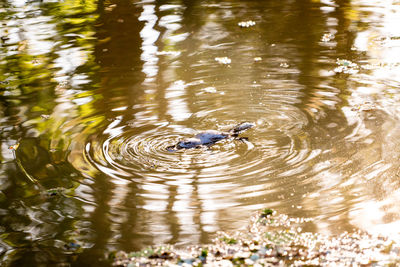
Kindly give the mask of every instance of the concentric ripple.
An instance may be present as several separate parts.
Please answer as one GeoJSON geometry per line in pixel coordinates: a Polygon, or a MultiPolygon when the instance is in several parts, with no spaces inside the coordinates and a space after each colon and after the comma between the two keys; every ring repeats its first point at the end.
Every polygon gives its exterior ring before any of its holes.
{"type": "Polygon", "coordinates": [[[310,157],[311,152],[307,135],[302,129],[307,123],[305,116],[301,117],[292,110],[290,111],[269,112],[268,122],[258,118],[255,127],[242,134],[245,139],[229,138],[221,141],[210,147],[204,147],[193,149],[184,149],[173,151],[167,150],[169,146],[174,145],[180,140],[194,135],[201,130],[212,129],[227,131],[236,125],[239,121],[232,121],[222,124],[207,121],[207,117],[200,121],[203,126],[199,126],[198,130],[179,127],[166,123],[151,126],[135,127],[113,123],[100,135],[89,139],[85,147],[85,152],[88,162],[98,169],[106,173],[129,179],[139,176],[158,178],[164,180],[179,179],[179,177],[194,177],[198,179],[204,179],[204,182],[219,181],[231,181],[236,183],[239,176],[241,180],[251,179],[260,184],[289,174],[299,173],[304,170],[304,161],[310,157]],[[288,123],[281,123],[286,119],[288,123]]]}

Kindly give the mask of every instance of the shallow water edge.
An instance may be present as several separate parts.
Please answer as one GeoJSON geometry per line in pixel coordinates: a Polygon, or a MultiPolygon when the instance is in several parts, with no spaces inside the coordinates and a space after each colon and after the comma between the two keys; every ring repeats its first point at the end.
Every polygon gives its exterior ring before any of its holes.
{"type": "Polygon", "coordinates": [[[345,233],[335,236],[329,236],[317,233],[303,232],[302,227],[313,219],[291,218],[285,215],[279,215],[270,209],[266,209],[254,215],[247,226],[231,234],[220,232],[210,245],[194,246],[179,248],[169,245],[149,247],[137,252],[126,253],[121,251],[111,255],[114,257],[113,266],[371,266],[397,266],[400,262],[400,243],[388,237],[374,236],[360,231],[355,233],[345,233]]]}

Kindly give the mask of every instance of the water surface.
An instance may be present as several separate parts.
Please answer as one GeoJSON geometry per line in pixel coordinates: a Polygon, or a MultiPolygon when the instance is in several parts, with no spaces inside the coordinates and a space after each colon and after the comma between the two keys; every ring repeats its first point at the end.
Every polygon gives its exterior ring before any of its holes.
{"type": "Polygon", "coordinates": [[[399,215],[400,95],[400,4],[394,1],[204,1],[0,1],[0,127],[1,131],[0,178],[0,260],[11,265],[70,263],[78,265],[96,262],[113,250],[133,251],[154,244],[167,243],[181,245],[209,243],[218,230],[230,231],[243,227],[254,212],[263,208],[272,208],[289,215],[314,218],[307,231],[332,234],[359,229],[382,234],[398,234],[400,219],[399,215]],[[256,123],[255,127],[242,134],[248,141],[224,140],[211,147],[170,152],[167,147],[202,130],[212,129],[226,131],[243,121],[256,123]]]}

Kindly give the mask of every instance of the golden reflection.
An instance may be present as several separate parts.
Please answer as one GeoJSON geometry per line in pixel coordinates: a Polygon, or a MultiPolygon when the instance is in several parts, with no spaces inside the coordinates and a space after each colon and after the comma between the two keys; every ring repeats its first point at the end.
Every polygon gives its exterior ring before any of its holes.
{"type": "Polygon", "coordinates": [[[156,75],[157,75],[158,69],[157,63],[158,59],[156,55],[157,48],[154,44],[157,40],[160,34],[160,32],[154,29],[156,23],[158,18],[154,13],[155,11],[155,5],[145,4],[147,5],[143,5],[143,11],[139,17],[139,21],[144,21],[145,25],[141,31],[140,35],[143,41],[141,47],[143,51],[141,58],[144,62],[142,71],[146,74],[148,83],[154,79],[150,79],[156,75]]]}
{"type": "Polygon", "coordinates": [[[350,103],[357,107],[351,111],[345,112],[349,121],[354,121],[355,116],[358,126],[353,135],[369,137],[365,140],[369,147],[359,152],[363,170],[353,173],[351,180],[361,186],[365,190],[358,193],[360,201],[353,206],[349,213],[350,220],[352,224],[367,231],[389,235],[395,234],[398,227],[398,216],[392,216],[400,212],[395,203],[398,203],[398,192],[400,192],[400,185],[396,182],[398,170],[397,158],[400,154],[395,150],[395,140],[398,136],[397,132],[400,126],[397,119],[392,119],[396,116],[397,105],[387,93],[392,85],[396,87],[398,82],[392,83],[391,81],[398,80],[399,66],[400,61],[398,47],[391,37],[400,35],[398,25],[400,8],[391,1],[376,2],[372,7],[370,2],[359,1],[361,16],[359,20],[381,25],[378,27],[365,28],[358,32],[354,45],[355,49],[366,52],[369,57],[366,65],[370,71],[367,77],[355,77],[359,83],[351,91],[350,103]]]}
{"type": "MultiPolygon", "coordinates": [[[[56,225],[50,235],[58,237],[61,244],[80,241],[86,253],[102,254],[112,249],[136,250],[152,244],[166,243],[185,244],[208,243],[216,231],[240,228],[253,211],[266,207],[297,216],[315,218],[310,230],[331,233],[359,228],[380,233],[388,233],[398,227],[399,173],[399,54],[398,6],[394,2],[342,1],[296,1],[292,3],[279,1],[249,1],[212,3],[179,1],[169,4],[153,1],[132,2],[120,0],[94,2],[69,0],[58,3],[13,2],[3,25],[0,52],[4,59],[0,64],[2,152],[2,172],[13,178],[0,183],[12,199],[3,205],[7,220],[13,221],[14,207],[22,204],[49,219],[39,225],[56,225]],[[227,131],[243,120],[258,124],[241,139],[226,139],[213,146],[170,152],[167,147],[202,130],[227,131]],[[58,196],[53,202],[40,202],[36,191],[28,187],[17,167],[27,176],[44,183],[43,189],[67,187],[72,193],[58,196]],[[6,148],[20,142],[19,166],[7,166],[14,159],[6,148]],[[26,10],[43,10],[40,16],[27,17],[26,10]],[[245,27],[240,22],[252,22],[245,27]]],[[[29,237],[30,214],[14,220],[21,223],[21,240],[48,240],[41,230],[29,237]]]]}

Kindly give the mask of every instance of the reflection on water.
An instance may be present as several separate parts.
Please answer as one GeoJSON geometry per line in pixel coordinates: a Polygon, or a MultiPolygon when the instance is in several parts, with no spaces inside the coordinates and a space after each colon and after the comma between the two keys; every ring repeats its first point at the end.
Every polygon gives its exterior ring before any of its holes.
{"type": "Polygon", "coordinates": [[[0,66],[1,188],[0,251],[3,261],[14,264],[68,262],[83,263],[97,261],[112,249],[135,250],[151,244],[170,243],[181,245],[209,242],[216,231],[239,229],[254,211],[266,207],[294,216],[313,217],[315,222],[307,230],[331,233],[361,229],[377,233],[397,233],[399,228],[399,163],[400,131],[399,104],[399,5],[388,1],[372,4],[367,1],[296,1],[243,1],[239,2],[175,1],[167,4],[162,1],[131,2],[115,0],[110,2],[4,1],[0,3],[0,66]],[[206,129],[227,131],[242,121],[254,122],[257,126],[243,134],[249,141],[224,140],[209,148],[169,151],[167,147],[206,129]],[[237,24],[246,21],[254,22],[248,28],[237,24]]]}

